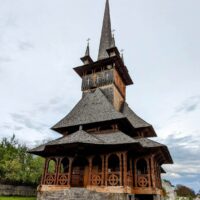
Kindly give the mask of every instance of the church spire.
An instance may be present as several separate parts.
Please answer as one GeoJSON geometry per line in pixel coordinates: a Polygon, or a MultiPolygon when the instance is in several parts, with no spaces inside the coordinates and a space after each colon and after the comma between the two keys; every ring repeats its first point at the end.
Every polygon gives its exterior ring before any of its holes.
{"type": "Polygon", "coordinates": [[[93,62],[93,61],[90,56],[90,48],[89,43],[90,39],[87,40],[87,45],[85,53],[85,56],[81,58],[82,62],[86,65],[93,62]]]}
{"type": "Polygon", "coordinates": [[[112,37],[111,24],[110,15],[109,0],[106,0],[106,4],[104,16],[103,22],[103,26],[102,28],[100,44],[99,49],[98,60],[100,60],[108,57],[108,55],[106,50],[110,48],[112,44],[112,37]]]}

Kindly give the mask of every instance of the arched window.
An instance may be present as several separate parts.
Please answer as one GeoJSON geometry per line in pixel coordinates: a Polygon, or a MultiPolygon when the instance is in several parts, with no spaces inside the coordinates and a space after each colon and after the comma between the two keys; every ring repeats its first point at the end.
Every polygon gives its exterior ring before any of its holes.
{"type": "Polygon", "coordinates": [[[118,172],[120,170],[119,165],[119,157],[117,155],[113,154],[109,157],[108,162],[108,172],[118,172]]]}
{"type": "Polygon", "coordinates": [[[65,158],[62,159],[60,169],[60,173],[68,173],[69,171],[69,159],[65,157],[65,158]]]}
{"type": "Polygon", "coordinates": [[[141,159],[137,161],[137,174],[147,174],[148,172],[147,167],[147,163],[145,159],[141,159]]]}
{"type": "Polygon", "coordinates": [[[93,158],[92,165],[92,171],[95,173],[101,172],[102,170],[102,161],[100,156],[96,156],[93,158]]]}
{"type": "Polygon", "coordinates": [[[50,159],[52,160],[49,160],[48,165],[48,173],[55,173],[56,171],[56,161],[54,159],[50,159]]]}

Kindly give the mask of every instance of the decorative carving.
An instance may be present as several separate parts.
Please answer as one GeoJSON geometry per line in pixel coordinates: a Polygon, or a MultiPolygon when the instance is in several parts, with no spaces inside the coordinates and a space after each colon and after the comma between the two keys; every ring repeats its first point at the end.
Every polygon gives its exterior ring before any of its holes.
{"type": "Polygon", "coordinates": [[[55,181],[54,175],[47,175],[45,181],[47,185],[52,185],[56,182],[55,181]]]}
{"type": "Polygon", "coordinates": [[[118,185],[119,181],[119,179],[117,175],[113,174],[111,174],[108,179],[110,185],[113,186],[114,186],[118,185]]]}
{"type": "Polygon", "coordinates": [[[101,183],[101,179],[100,175],[93,175],[92,178],[92,185],[99,186],[101,183]]]}
{"type": "Polygon", "coordinates": [[[58,184],[61,185],[66,185],[68,181],[68,175],[66,174],[67,175],[62,174],[64,175],[60,175],[58,180],[58,184]]]}
{"type": "Polygon", "coordinates": [[[147,177],[143,176],[139,176],[141,177],[138,177],[138,185],[141,187],[147,187],[148,185],[148,181],[147,177]]]}

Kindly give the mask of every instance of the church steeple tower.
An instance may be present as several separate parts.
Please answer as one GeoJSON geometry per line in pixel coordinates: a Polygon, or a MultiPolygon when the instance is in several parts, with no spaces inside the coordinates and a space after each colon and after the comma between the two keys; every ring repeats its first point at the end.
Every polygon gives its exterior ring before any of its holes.
{"type": "Polygon", "coordinates": [[[103,23],[101,35],[99,50],[98,59],[99,60],[109,57],[107,52],[106,50],[110,48],[111,48],[112,42],[112,37],[111,24],[110,13],[109,0],[106,0],[106,4],[105,9],[103,23]]]}
{"type": "Polygon", "coordinates": [[[83,95],[89,92],[92,92],[99,88],[118,111],[121,107],[125,101],[126,97],[126,86],[133,84],[132,80],[125,65],[115,44],[114,34],[112,34],[110,14],[109,0],[106,0],[106,4],[105,9],[102,29],[100,42],[99,49],[98,60],[94,63],[90,56],[89,45],[87,46],[85,56],[81,58],[84,64],[85,65],[74,68],[74,69],[79,75],[82,79],[82,87],[83,95]]]}
{"type": "Polygon", "coordinates": [[[156,136],[153,126],[142,119],[129,107],[126,101],[126,87],[133,83],[123,59],[123,51],[121,55],[115,44],[115,39],[111,32],[109,1],[106,0],[106,5],[98,57],[97,61],[91,61],[89,43],[87,45],[85,54],[81,59],[84,65],[74,68],[75,72],[82,78],[82,97],[79,101],[67,115],[51,128],[64,136],[28,151],[33,154],[39,155],[45,158],[44,170],[38,190],[37,200],[43,200],[62,199],[69,200],[74,199],[79,200],[94,199],[105,200],[116,199],[125,200],[130,199],[145,200],[143,199],[155,200],[162,199],[163,193],[161,174],[166,172],[161,168],[162,164],[167,164],[174,163],[166,146],[147,138],[156,136]]]}

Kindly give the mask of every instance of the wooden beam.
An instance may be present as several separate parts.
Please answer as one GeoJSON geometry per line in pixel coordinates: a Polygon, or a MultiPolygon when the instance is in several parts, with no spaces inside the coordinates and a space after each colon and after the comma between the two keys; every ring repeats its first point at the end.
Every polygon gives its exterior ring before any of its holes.
{"type": "Polygon", "coordinates": [[[69,170],[68,181],[68,185],[70,188],[71,184],[72,172],[72,168],[73,158],[69,158],[69,170]]]}
{"type": "Polygon", "coordinates": [[[120,161],[119,165],[120,163],[120,186],[124,185],[123,184],[122,178],[123,174],[123,169],[122,158],[121,153],[119,153],[117,154],[119,158],[119,163],[120,161]]]}
{"type": "Polygon", "coordinates": [[[124,152],[123,155],[123,170],[124,168],[123,172],[124,176],[123,175],[124,179],[124,187],[128,186],[127,185],[127,152],[124,152]]]}
{"type": "Polygon", "coordinates": [[[89,164],[89,176],[88,174],[89,178],[88,185],[93,185],[91,184],[92,174],[92,162],[93,158],[91,157],[88,158],[89,164]]]}
{"type": "Polygon", "coordinates": [[[151,174],[152,184],[153,188],[156,188],[156,184],[155,179],[156,179],[155,174],[155,170],[154,159],[154,155],[152,155],[150,159],[151,161],[151,174]]]}
{"type": "Polygon", "coordinates": [[[137,181],[137,160],[134,160],[134,179],[135,181],[134,186],[137,187],[138,186],[137,181]]]}
{"type": "Polygon", "coordinates": [[[102,187],[105,183],[105,156],[103,155],[101,156],[102,162],[102,168],[101,173],[102,171],[102,178],[101,185],[102,187]]]}

